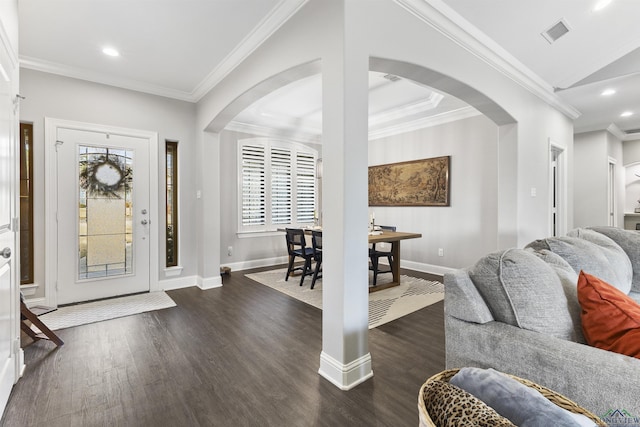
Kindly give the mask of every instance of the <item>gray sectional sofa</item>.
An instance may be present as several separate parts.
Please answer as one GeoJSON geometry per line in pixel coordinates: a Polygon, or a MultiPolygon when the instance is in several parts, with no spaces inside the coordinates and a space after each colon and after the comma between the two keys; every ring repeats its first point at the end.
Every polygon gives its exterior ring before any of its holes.
{"type": "Polygon", "coordinates": [[[531,380],[559,392],[601,417],[611,410],[619,410],[640,417],[640,359],[634,358],[589,346],[585,342],[582,332],[576,285],[580,269],[606,281],[640,303],[640,232],[608,227],[591,227],[571,231],[567,237],[554,237],[534,241],[522,249],[510,249],[490,254],[478,261],[474,266],[445,275],[445,310],[446,364],[448,369],[469,366],[494,369],[531,380]]]}

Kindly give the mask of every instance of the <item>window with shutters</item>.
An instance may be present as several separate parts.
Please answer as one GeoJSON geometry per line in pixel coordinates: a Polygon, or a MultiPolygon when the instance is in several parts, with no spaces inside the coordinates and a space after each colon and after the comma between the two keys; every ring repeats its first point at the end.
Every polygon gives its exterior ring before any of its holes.
{"type": "Polygon", "coordinates": [[[239,198],[239,232],[273,231],[283,227],[313,225],[316,201],[316,189],[315,166],[317,155],[316,151],[302,144],[266,138],[252,138],[239,141],[239,198]]]}

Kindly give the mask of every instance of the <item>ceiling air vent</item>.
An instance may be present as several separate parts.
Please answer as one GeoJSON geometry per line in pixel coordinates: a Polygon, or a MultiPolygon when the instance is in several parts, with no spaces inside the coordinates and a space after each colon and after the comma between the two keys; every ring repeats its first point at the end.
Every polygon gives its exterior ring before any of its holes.
{"type": "Polygon", "coordinates": [[[400,77],[397,76],[392,74],[387,74],[382,77],[393,82],[395,82],[401,80],[400,77]]]}
{"type": "Polygon", "coordinates": [[[636,129],[624,130],[623,132],[628,135],[633,134],[640,133],[640,128],[638,128],[636,129]]]}
{"type": "Polygon", "coordinates": [[[561,20],[542,33],[542,36],[551,44],[558,40],[562,36],[569,32],[570,29],[568,25],[565,20],[561,20]]]}

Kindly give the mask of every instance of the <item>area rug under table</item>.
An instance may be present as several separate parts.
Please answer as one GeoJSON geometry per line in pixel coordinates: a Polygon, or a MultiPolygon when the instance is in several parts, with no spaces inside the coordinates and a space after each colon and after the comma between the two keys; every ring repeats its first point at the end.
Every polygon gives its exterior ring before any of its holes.
{"type": "MultiPolygon", "coordinates": [[[[152,292],[91,302],[61,307],[56,310],[38,317],[43,321],[43,323],[52,330],[56,330],[112,319],[136,314],[150,311],[163,309],[176,306],[176,303],[164,292],[152,292]]],[[[38,329],[33,327],[34,330],[38,329]]]]}
{"type": "MultiPolygon", "coordinates": [[[[400,286],[389,288],[369,294],[369,329],[374,328],[440,301],[444,299],[444,285],[440,282],[427,280],[401,274],[400,286]]],[[[311,277],[305,278],[303,286],[299,286],[300,276],[292,276],[285,282],[286,268],[255,273],[247,274],[245,276],[255,281],[279,291],[322,310],[322,279],[317,280],[314,289],[310,289],[311,277]]],[[[390,275],[379,275],[378,284],[383,284],[389,281],[390,275]]]]}

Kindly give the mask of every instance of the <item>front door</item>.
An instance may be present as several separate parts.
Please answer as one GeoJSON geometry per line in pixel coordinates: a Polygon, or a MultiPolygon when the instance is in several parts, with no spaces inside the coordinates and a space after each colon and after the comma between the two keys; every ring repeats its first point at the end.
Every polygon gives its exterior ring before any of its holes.
{"type": "Polygon", "coordinates": [[[15,99],[12,95],[12,80],[13,72],[5,50],[1,46],[0,42],[0,417],[3,412],[19,368],[15,358],[18,351],[17,346],[12,349],[12,344],[18,344],[17,318],[18,314],[17,275],[15,271],[19,271],[15,248],[16,231],[18,224],[15,212],[16,161],[16,134],[17,127],[16,110],[13,103],[15,99]]]}
{"type": "Polygon", "coordinates": [[[62,304],[103,298],[146,291],[150,290],[150,230],[149,139],[142,137],[113,134],[92,130],[58,127],[56,135],[57,203],[57,233],[58,237],[57,264],[57,303],[62,304]]]}

